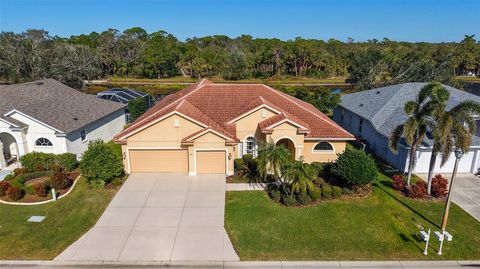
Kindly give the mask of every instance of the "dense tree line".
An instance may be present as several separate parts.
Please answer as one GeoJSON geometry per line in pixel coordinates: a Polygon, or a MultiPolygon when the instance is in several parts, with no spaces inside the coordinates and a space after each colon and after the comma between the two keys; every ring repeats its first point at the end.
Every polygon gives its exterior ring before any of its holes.
{"type": "Polygon", "coordinates": [[[454,75],[480,74],[480,44],[471,36],[467,36],[460,43],[418,43],[398,42],[385,39],[381,41],[355,42],[351,39],[346,42],[331,39],[327,41],[301,38],[284,41],[277,39],[254,38],[245,34],[234,39],[222,35],[190,38],[183,42],[167,32],[161,31],[148,34],[143,28],[135,27],[122,32],[112,29],[99,33],[94,32],[66,38],[51,36],[44,30],[28,30],[22,33],[0,32],[0,76],[7,81],[24,81],[47,77],[52,77],[79,88],[82,80],[111,76],[149,78],[163,78],[181,75],[194,78],[209,77],[220,77],[230,80],[250,78],[301,77],[323,78],[334,77],[348,77],[347,81],[354,84],[360,90],[373,87],[409,81],[436,81],[449,82],[454,75]]]}

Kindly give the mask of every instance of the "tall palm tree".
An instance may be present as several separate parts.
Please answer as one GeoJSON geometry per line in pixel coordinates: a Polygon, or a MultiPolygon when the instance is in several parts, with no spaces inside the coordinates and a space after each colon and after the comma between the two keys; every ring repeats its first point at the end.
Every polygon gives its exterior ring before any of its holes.
{"type": "Polygon", "coordinates": [[[475,134],[476,127],[476,123],[472,116],[476,115],[480,115],[480,103],[471,100],[467,100],[458,104],[449,111],[445,111],[445,108],[440,107],[435,111],[433,119],[430,125],[432,131],[434,142],[430,163],[428,177],[427,191],[430,196],[431,192],[431,184],[438,154],[441,154],[441,167],[448,161],[452,151],[456,148],[461,149],[465,152],[469,150],[473,135],[475,134]]]}
{"type": "Polygon", "coordinates": [[[445,90],[441,84],[437,82],[433,82],[426,85],[422,88],[417,96],[415,101],[410,101],[404,104],[404,110],[408,117],[406,121],[395,128],[392,132],[389,138],[389,147],[396,155],[397,151],[398,145],[402,137],[404,138],[406,143],[410,146],[410,150],[407,181],[407,186],[410,185],[411,178],[416,162],[416,150],[418,146],[423,140],[427,132],[429,120],[434,112],[437,104],[448,98],[443,90],[445,90]]]}
{"type": "Polygon", "coordinates": [[[285,146],[281,145],[276,145],[272,138],[271,140],[260,143],[258,150],[257,163],[257,169],[259,174],[262,179],[266,179],[269,175],[273,176],[275,180],[281,181],[282,175],[282,169],[287,163],[291,162],[291,152],[285,146]]]}
{"type": "Polygon", "coordinates": [[[316,176],[316,172],[314,168],[309,164],[304,162],[303,157],[298,160],[294,161],[290,163],[286,164],[283,170],[283,175],[284,181],[290,185],[291,194],[296,193],[306,193],[308,189],[314,188],[313,180],[316,176]]]}
{"type": "Polygon", "coordinates": [[[432,155],[430,159],[430,166],[428,172],[428,178],[427,191],[430,196],[433,176],[435,170],[435,166],[438,154],[442,156],[440,166],[443,166],[448,160],[452,152],[456,147],[466,152],[470,149],[470,145],[472,142],[472,137],[475,133],[476,125],[473,115],[480,115],[480,103],[471,100],[467,100],[457,105],[448,111],[442,110],[436,111],[431,125],[434,142],[433,147],[432,155]]]}

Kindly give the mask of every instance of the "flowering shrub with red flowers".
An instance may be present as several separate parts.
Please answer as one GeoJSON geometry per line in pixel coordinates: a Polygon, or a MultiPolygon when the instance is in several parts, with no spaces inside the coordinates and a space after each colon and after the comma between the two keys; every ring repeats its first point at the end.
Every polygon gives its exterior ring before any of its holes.
{"type": "Polygon", "coordinates": [[[438,197],[441,198],[446,196],[448,192],[448,180],[444,177],[442,175],[438,174],[432,179],[431,192],[434,197],[438,197]]]}

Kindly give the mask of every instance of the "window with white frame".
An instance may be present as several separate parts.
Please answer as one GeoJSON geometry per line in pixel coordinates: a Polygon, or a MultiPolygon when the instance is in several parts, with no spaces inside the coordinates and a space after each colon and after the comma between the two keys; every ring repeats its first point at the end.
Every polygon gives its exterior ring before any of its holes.
{"type": "Polygon", "coordinates": [[[53,146],[52,142],[49,139],[45,138],[41,137],[43,138],[38,138],[35,142],[35,146],[42,147],[49,147],[53,146]]]}
{"type": "Polygon", "coordinates": [[[87,134],[86,130],[81,130],[80,134],[81,136],[81,140],[82,142],[87,141],[87,134]]]}
{"type": "Polygon", "coordinates": [[[313,152],[333,152],[334,150],[332,144],[331,144],[328,142],[320,142],[316,144],[313,150],[313,152]]]}
{"type": "Polygon", "coordinates": [[[244,154],[250,154],[254,157],[256,157],[256,146],[257,142],[255,138],[252,136],[246,138],[243,144],[244,154]]]}

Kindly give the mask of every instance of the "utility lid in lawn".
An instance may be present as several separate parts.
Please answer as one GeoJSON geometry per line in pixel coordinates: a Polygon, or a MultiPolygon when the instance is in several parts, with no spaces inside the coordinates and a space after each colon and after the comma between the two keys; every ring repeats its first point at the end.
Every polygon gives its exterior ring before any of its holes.
{"type": "Polygon", "coordinates": [[[45,218],[45,216],[32,216],[26,221],[31,222],[42,222],[45,218]]]}

